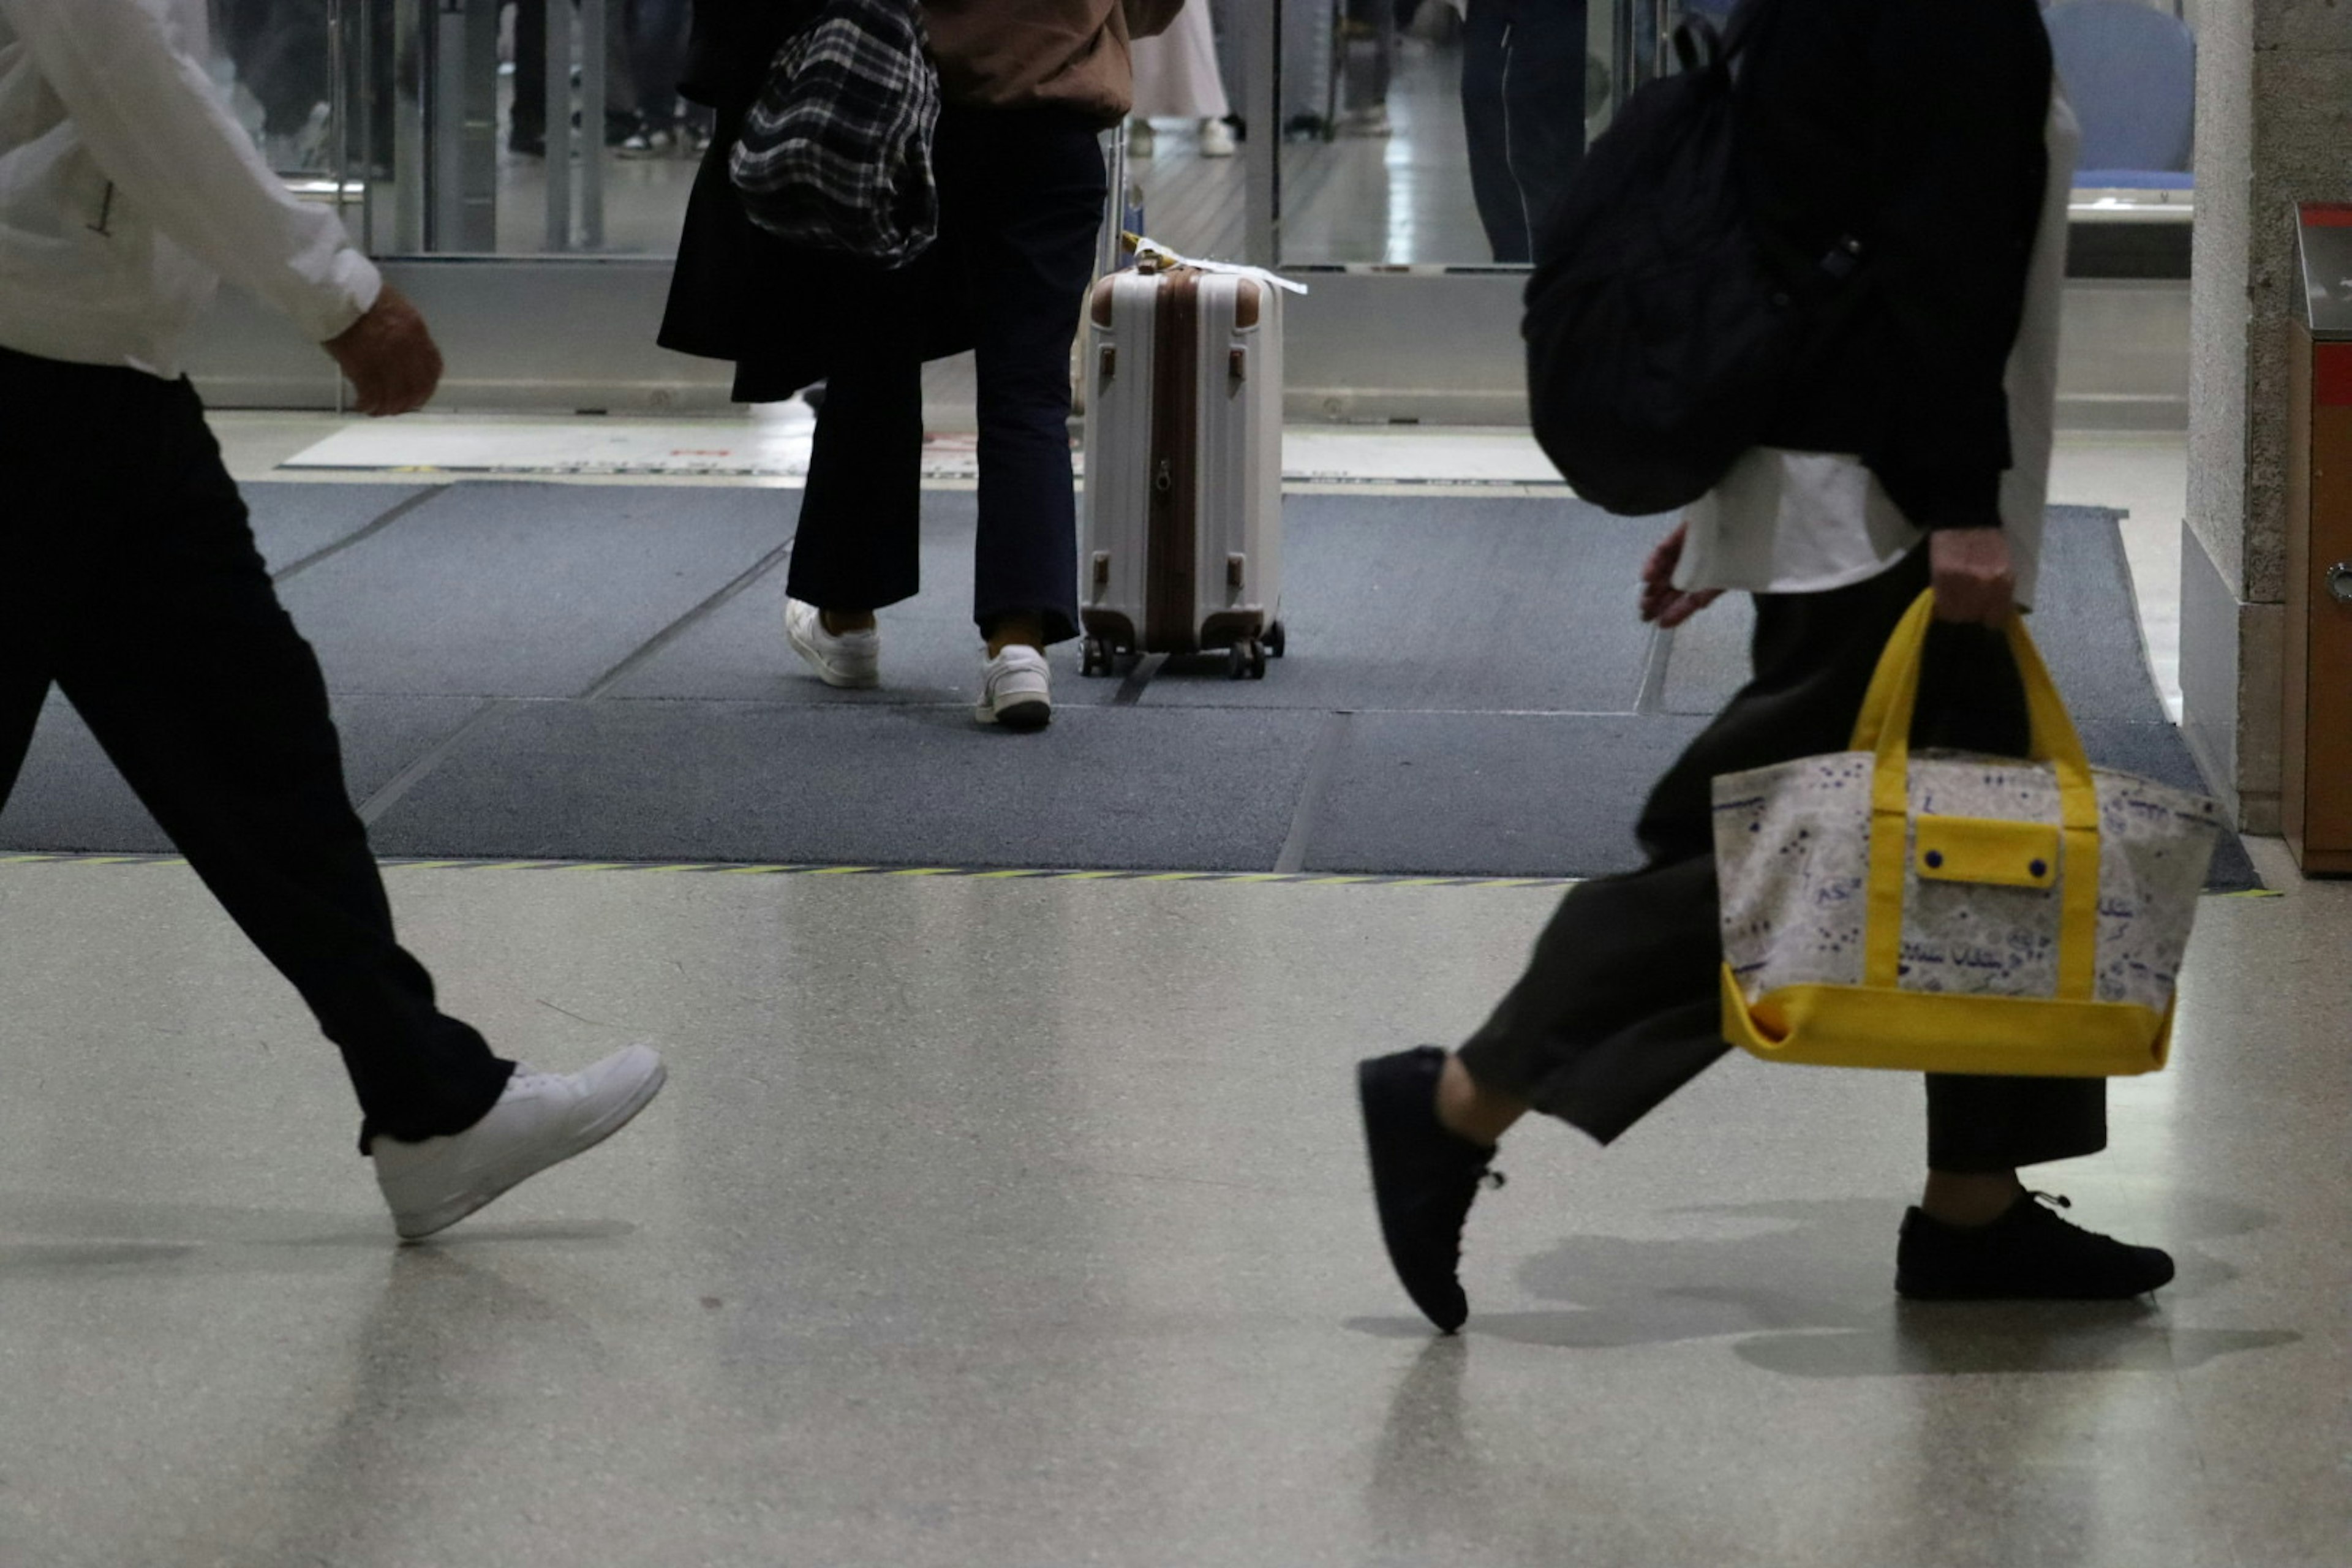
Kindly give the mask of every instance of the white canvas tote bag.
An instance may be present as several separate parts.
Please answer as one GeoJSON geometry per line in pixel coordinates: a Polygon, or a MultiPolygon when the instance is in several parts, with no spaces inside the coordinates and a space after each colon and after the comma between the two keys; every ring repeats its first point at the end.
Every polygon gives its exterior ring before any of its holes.
{"type": "Polygon", "coordinates": [[[2007,625],[2031,710],[2033,761],[1932,752],[1911,754],[1909,738],[1933,602],[1929,592],[1909,611],[1886,647],[1847,752],[1717,778],[1713,790],[1723,945],[1723,1013],[1726,1038],[1769,1060],[1954,1073],[2114,1077],[2160,1068],[2168,1052],[2173,990],[2221,820],[2214,801],[2125,773],[2093,767],[2020,616],[2007,625]]]}

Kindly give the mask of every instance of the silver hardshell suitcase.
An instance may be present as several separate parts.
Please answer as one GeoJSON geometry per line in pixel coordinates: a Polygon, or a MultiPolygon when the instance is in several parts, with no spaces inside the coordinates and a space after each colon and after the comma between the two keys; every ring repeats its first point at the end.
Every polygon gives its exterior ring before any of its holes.
{"type": "Polygon", "coordinates": [[[1281,458],[1283,383],[1280,290],[1256,278],[1176,266],[1117,272],[1097,283],[1091,302],[1080,595],[1086,674],[1111,674],[1120,656],[1227,649],[1233,677],[1263,678],[1267,656],[1281,657],[1281,458]]]}

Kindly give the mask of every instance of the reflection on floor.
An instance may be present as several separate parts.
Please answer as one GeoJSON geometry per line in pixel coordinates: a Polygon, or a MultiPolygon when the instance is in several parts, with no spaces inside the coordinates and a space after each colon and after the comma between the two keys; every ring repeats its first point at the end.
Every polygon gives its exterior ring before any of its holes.
{"type": "Polygon", "coordinates": [[[1605,1155],[1550,1124],[1517,1132],[1468,1230],[1466,1335],[1434,1342],[1386,1275],[1365,1194],[1347,1068],[1360,1053],[1465,1033],[1508,982],[1556,895],[1539,890],[741,877],[609,871],[394,870],[398,914],[454,1006],[509,1053],[562,1067],[641,1037],[670,1052],[669,1093],[625,1136],[427,1246],[397,1250],[352,1144],[349,1097],[331,1050],[184,868],[70,864],[0,867],[0,1359],[16,1418],[0,1424],[0,1562],[59,1568],[151,1563],[402,1568],[425,1563],[1450,1565],[1831,1568],[2340,1568],[2352,1540],[2352,1243],[2340,1135],[2352,1099],[2340,1042],[2352,896],[2329,886],[2204,904],[2170,1070],[2115,1086],[2112,1152],[2034,1173],[2090,1225],[2172,1247],[2182,1277],[2150,1306],[1901,1309],[1889,1293],[1894,1231],[1919,1156],[1916,1080],[1725,1062],[1605,1155]]]}
{"type": "MultiPolygon", "coordinates": [[[[1406,40],[1389,92],[1389,135],[1286,142],[1282,154],[1280,256],[1286,266],[1372,263],[1397,265],[1486,264],[1492,259],[1471,194],[1459,89],[1460,52],[1406,40]]],[[[1157,132],[1155,154],[1131,163],[1152,237],[1190,255],[1238,258],[1244,247],[1245,159],[1200,159],[1193,132],[1178,128],[1157,132]]]]}

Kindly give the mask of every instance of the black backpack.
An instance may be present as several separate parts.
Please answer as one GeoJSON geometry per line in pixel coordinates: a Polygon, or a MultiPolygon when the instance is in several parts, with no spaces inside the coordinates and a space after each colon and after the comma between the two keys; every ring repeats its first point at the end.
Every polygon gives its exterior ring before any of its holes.
{"type": "Polygon", "coordinates": [[[1863,260],[1860,243],[1844,238],[1813,272],[1792,279],[1774,268],[1748,224],[1735,169],[1734,59],[1748,47],[1760,22],[1781,0],[1748,0],[1726,39],[1703,17],[1685,20],[1673,37],[1682,71],[1641,88],[1594,146],[1544,226],[1524,319],[1533,429],[1541,446],[1580,497],[1622,516],[1679,510],[1705,494],[1759,437],[1783,391],[1801,373],[1863,260]]]}

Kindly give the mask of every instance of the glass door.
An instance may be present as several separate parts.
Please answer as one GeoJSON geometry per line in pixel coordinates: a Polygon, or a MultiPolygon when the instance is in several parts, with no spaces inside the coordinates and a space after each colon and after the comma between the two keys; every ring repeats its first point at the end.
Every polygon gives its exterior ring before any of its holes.
{"type": "Polygon", "coordinates": [[[1278,67],[1280,261],[1288,266],[1454,268],[1526,264],[1540,216],[1631,89],[1655,73],[1662,0],[1282,0],[1276,48],[1278,67]]]}

